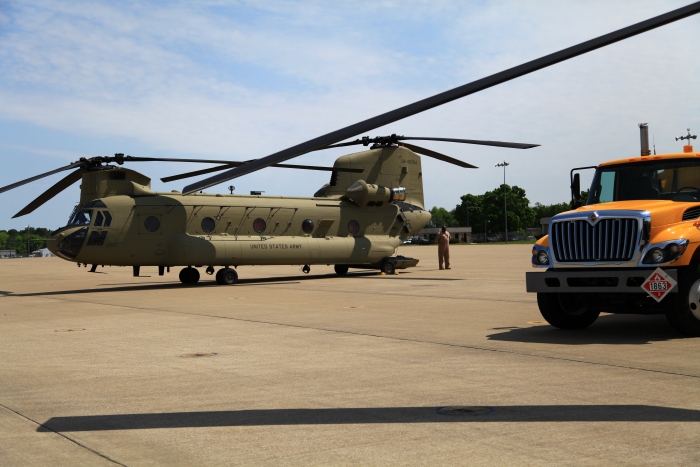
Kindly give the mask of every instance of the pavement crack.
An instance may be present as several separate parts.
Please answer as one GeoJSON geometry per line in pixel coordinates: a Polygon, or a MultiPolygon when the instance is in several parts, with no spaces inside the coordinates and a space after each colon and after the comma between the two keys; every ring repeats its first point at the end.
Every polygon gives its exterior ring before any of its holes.
{"type": "Polygon", "coordinates": [[[328,332],[349,335],[387,339],[398,341],[467,349],[545,359],[581,364],[592,365],[611,368],[615,368],[700,379],[700,375],[696,375],[662,370],[586,360],[546,355],[521,351],[495,348],[470,344],[461,344],[426,340],[346,330],[276,322],[269,321],[192,312],[176,311],[117,304],[107,304],[96,302],[51,297],[51,299],[65,301],[132,309],[150,312],[167,313],[206,317],[252,323],[328,332]]]}
{"type": "Polygon", "coordinates": [[[128,467],[128,466],[94,449],[93,449],[62,433],[54,430],[47,426],[1,403],[0,402],[0,407],[42,428],[57,435],[74,444],[86,450],[91,452],[100,457],[119,466],[128,467]]]}

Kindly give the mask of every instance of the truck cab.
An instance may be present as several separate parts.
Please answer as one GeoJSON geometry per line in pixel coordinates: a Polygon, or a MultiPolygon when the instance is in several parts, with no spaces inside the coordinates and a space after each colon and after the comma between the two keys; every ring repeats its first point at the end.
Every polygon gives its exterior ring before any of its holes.
{"type": "MultiPolygon", "coordinates": [[[[682,153],[652,155],[648,149],[647,124],[641,124],[642,155],[602,163],[596,167],[586,204],[577,208],[579,177],[572,172],[572,205],[576,209],[551,217],[548,234],[539,239],[532,250],[532,266],[544,271],[526,273],[527,292],[537,293],[537,302],[542,315],[551,325],[563,329],[580,329],[591,325],[601,313],[664,314],[674,328],[685,335],[700,336],[700,207],[700,154],[687,144],[682,153]]],[[[696,138],[689,133],[684,139],[696,138]]]]}

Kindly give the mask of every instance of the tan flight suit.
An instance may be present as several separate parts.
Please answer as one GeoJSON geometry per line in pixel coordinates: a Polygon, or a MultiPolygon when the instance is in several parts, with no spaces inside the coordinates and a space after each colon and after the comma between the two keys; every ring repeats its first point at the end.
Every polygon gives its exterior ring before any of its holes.
{"type": "Polygon", "coordinates": [[[435,241],[438,245],[438,249],[439,267],[440,270],[445,269],[450,269],[449,250],[449,241],[451,237],[449,232],[445,231],[440,233],[436,235],[435,241]],[[444,269],[443,267],[443,260],[444,261],[444,269]]]}

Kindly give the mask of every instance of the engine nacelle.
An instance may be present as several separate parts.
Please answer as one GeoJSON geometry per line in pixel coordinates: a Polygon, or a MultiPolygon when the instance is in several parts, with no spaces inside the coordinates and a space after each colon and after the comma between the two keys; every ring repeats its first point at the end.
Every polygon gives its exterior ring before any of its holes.
{"type": "Polygon", "coordinates": [[[405,187],[390,188],[374,184],[369,184],[362,180],[358,180],[346,190],[345,196],[359,206],[364,207],[381,206],[392,201],[402,201],[406,199],[406,191],[405,187]]]}

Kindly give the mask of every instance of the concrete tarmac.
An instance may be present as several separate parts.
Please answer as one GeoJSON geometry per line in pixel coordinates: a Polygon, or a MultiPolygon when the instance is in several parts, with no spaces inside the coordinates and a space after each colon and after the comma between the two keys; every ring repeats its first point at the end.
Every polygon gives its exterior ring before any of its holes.
{"type": "Polygon", "coordinates": [[[590,328],[578,331],[558,331],[542,321],[534,294],[526,294],[524,273],[530,270],[530,245],[453,245],[451,270],[438,271],[436,246],[404,246],[399,253],[421,259],[419,266],[390,277],[355,270],[340,278],[327,266],[313,266],[309,276],[290,266],[240,267],[236,286],[219,286],[203,270],[200,284],[185,287],[177,280],[178,269],[159,278],[156,268],[141,268],[142,277],[133,278],[130,268],[104,267],[93,273],[56,258],[0,260],[0,465],[110,466],[183,465],[654,465],[700,465],[700,340],[677,335],[661,316],[602,315],[590,328]]]}

